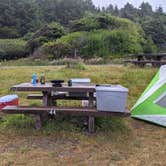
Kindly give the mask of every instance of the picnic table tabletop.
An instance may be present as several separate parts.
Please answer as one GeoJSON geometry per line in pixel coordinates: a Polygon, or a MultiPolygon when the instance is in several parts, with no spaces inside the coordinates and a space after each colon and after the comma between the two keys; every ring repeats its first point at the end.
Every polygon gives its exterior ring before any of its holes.
{"type": "Polygon", "coordinates": [[[31,83],[20,83],[22,84],[15,85],[12,87],[11,88],[12,91],[42,91],[49,92],[53,91],[68,92],[92,92],[92,93],[96,91],[95,89],[95,85],[85,86],[68,86],[67,84],[63,84],[62,87],[56,87],[52,86],[52,83],[48,83],[44,84],[43,85],[39,83],[35,85],[34,85],[31,83]]]}

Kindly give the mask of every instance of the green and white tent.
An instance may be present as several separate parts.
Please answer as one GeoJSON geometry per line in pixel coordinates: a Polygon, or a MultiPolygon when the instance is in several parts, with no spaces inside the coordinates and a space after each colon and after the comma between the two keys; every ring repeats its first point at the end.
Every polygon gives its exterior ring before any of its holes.
{"type": "Polygon", "coordinates": [[[163,65],[158,72],[146,89],[141,96],[137,102],[132,109],[132,111],[131,116],[134,118],[140,119],[154,123],[166,127],[166,65],[163,65]]]}

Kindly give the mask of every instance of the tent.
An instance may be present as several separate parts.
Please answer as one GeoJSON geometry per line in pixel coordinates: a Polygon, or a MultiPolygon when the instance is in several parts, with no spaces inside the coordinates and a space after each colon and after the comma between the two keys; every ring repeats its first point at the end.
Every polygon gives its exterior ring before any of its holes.
{"type": "Polygon", "coordinates": [[[134,118],[140,119],[154,123],[162,126],[166,127],[166,65],[161,66],[161,67],[156,75],[143,93],[137,102],[132,109],[131,116],[134,118]]]}

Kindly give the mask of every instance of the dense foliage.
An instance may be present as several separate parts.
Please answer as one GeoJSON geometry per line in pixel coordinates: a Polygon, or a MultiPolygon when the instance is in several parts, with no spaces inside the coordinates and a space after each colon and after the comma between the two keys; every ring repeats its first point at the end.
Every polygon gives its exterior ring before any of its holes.
{"type": "Polygon", "coordinates": [[[0,38],[13,38],[22,36],[28,32],[31,31],[36,30],[39,26],[40,23],[38,13],[37,5],[34,0],[0,0],[0,38]]]}
{"type": "MultiPolygon", "coordinates": [[[[98,56],[104,56],[120,54],[124,54],[142,52],[144,51],[144,47],[146,46],[146,50],[150,50],[147,45],[143,30],[142,31],[141,27],[126,19],[122,19],[117,17],[112,16],[108,14],[102,15],[92,15],[73,22],[71,29],[73,33],[68,34],[53,42],[50,42],[45,45],[46,52],[48,52],[53,55],[53,58],[66,57],[72,57],[79,56],[85,58],[90,58],[98,56]]],[[[151,45],[155,47],[153,41],[151,41],[151,45]]]]}
{"type": "Polygon", "coordinates": [[[113,15],[118,16],[123,18],[127,18],[135,22],[140,24],[148,37],[151,37],[152,39],[158,47],[166,47],[166,15],[163,11],[162,7],[157,8],[155,12],[152,9],[151,5],[148,3],[143,2],[140,6],[139,8],[135,8],[132,4],[128,3],[121,9],[116,8],[118,7],[112,7],[114,6],[110,5],[106,8],[103,8],[103,12],[111,13],[113,15]]]}
{"type": "Polygon", "coordinates": [[[25,47],[26,43],[24,40],[18,39],[0,39],[0,60],[18,59],[19,58],[25,57],[28,53],[29,52],[27,52],[25,47]]]}
{"type": "Polygon", "coordinates": [[[81,18],[85,13],[87,11],[94,11],[95,9],[91,0],[37,0],[0,0],[0,38],[12,38],[19,37],[24,35],[28,32],[31,32],[36,30],[44,24],[42,23],[49,23],[54,21],[59,22],[63,24],[67,24],[70,22],[69,21],[81,18]]]}
{"type": "Polygon", "coordinates": [[[153,11],[151,5],[148,3],[143,2],[138,9],[129,3],[127,3],[121,10],[116,6],[110,5],[106,8],[99,9],[94,6],[91,0],[0,0],[0,59],[13,59],[23,57],[27,55],[27,52],[35,56],[37,52],[39,58],[44,55],[50,58],[73,57],[80,56],[84,58],[99,57],[107,57],[110,55],[123,55],[132,53],[143,52],[147,53],[166,50],[166,15],[161,7],[157,8],[156,11],[153,11]]]}
{"type": "Polygon", "coordinates": [[[31,36],[27,43],[27,47],[30,53],[33,53],[34,51],[45,43],[46,43],[50,41],[54,41],[59,38],[63,36],[65,34],[65,30],[63,26],[62,27],[59,23],[53,22],[49,24],[47,24],[44,26],[31,36]]]}

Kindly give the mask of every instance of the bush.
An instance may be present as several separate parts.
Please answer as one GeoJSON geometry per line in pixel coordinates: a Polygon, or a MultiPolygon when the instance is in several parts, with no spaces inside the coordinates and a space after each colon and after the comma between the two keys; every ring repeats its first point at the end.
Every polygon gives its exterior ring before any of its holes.
{"type": "Polygon", "coordinates": [[[52,54],[54,56],[51,58],[55,59],[59,58],[72,57],[81,56],[81,55],[80,51],[82,46],[84,45],[86,37],[86,32],[76,32],[64,36],[59,39],[55,42],[50,42],[45,44],[44,47],[46,51],[48,54],[52,54]]]}
{"type": "Polygon", "coordinates": [[[144,47],[143,45],[144,53],[153,53],[157,51],[157,48],[153,41],[151,37],[148,37],[146,41],[145,42],[144,47]]]}
{"type": "Polygon", "coordinates": [[[45,44],[46,53],[51,54],[54,59],[59,58],[69,57],[69,58],[78,56],[82,58],[107,57],[110,55],[118,55],[134,53],[142,52],[145,42],[146,42],[144,33],[141,27],[126,19],[115,17],[108,14],[93,16],[85,17],[79,20],[73,22],[71,29],[73,31],[81,31],[79,32],[74,32],[66,35],[55,41],[45,44]]]}
{"type": "Polygon", "coordinates": [[[73,60],[68,62],[66,67],[68,68],[80,70],[86,70],[87,68],[83,61],[78,61],[78,59],[74,59],[76,60],[74,62],[73,60]]]}
{"type": "Polygon", "coordinates": [[[97,15],[91,15],[78,20],[72,22],[71,25],[71,30],[72,32],[81,31],[91,31],[95,30],[102,29],[112,30],[121,28],[125,30],[128,29],[132,30],[136,25],[131,21],[127,19],[116,17],[109,14],[99,14],[97,15]]]}
{"type": "Polygon", "coordinates": [[[78,56],[82,58],[106,57],[110,55],[124,54],[141,52],[143,51],[142,44],[144,41],[143,35],[142,37],[137,30],[133,31],[132,33],[126,30],[123,30],[120,29],[116,30],[111,30],[113,31],[105,30],[97,30],[89,32],[75,32],[62,37],[55,42],[51,42],[44,45],[45,49],[48,54],[51,54],[54,59],[58,58],[71,57],[69,58],[78,56]]]}
{"type": "Polygon", "coordinates": [[[141,40],[141,36],[137,33],[133,33],[133,34],[128,31],[123,30],[119,29],[121,30],[115,30],[111,32],[111,33],[107,35],[105,39],[106,43],[104,44],[108,43],[110,52],[114,54],[118,54],[133,53],[142,52],[142,45],[143,37],[141,40]]]}
{"type": "Polygon", "coordinates": [[[65,31],[63,27],[59,24],[55,22],[53,22],[49,24],[44,26],[38,31],[32,35],[27,44],[27,46],[30,52],[33,53],[34,51],[45,43],[46,43],[50,41],[54,41],[59,38],[65,34],[65,31]]]}
{"type": "Polygon", "coordinates": [[[28,53],[25,47],[26,42],[24,40],[18,39],[0,39],[0,60],[5,60],[16,59],[20,58],[25,57],[28,53]]]}
{"type": "Polygon", "coordinates": [[[85,58],[92,58],[97,56],[101,57],[108,56],[110,53],[108,47],[109,47],[105,39],[106,36],[110,33],[109,31],[101,30],[96,30],[98,31],[89,32],[87,35],[86,43],[84,45],[81,49],[82,56],[85,58]]]}
{"type": "Polygon", "coordinates": [[[3,26],[5,27],[0,27],[0,38],[16,38],[20,37],[19,33],[15,27],[9,27],[3,26]]]}

